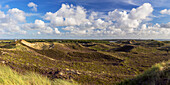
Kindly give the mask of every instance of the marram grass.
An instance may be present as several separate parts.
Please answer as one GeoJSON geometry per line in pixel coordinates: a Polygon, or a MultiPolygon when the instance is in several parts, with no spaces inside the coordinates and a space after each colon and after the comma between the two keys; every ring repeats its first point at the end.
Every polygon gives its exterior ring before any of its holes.
{"type": "Polygon", "coordinates": [[[17,72],[13,70],[9,67],[8,66],[4,66],[0,65],[0,85],[78,85],[78,84],[73,82],[73,83],[63,80],[59,79],[53,80],[48,79],[46,76],[43,76],[39,74],[32,72],[28,72],[24,74],[20,74],[17,72]]]}
{"type": "Polygon", "coordinates": [[[127,80],[120,83],[117,85],[170,85],[169,79],[170,81],[170,77],[169,74],[170,76],[169,70],[170,72],[170,60],[168,60],[168,61],[156,64],[157,65],[151,66],[153,67],[149,69],[142,74],[141,74],[136,77],[132,79],[127,80]]]}

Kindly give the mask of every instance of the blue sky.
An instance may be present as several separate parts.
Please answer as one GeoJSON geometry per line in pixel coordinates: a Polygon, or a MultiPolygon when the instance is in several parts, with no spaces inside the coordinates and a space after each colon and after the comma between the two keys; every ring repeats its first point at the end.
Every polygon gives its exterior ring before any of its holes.
{"type": "Polygon", "coordinates": [[[113,38],[130,38],[159,39],[170,39],[170,0],[0,0],[0,38],[4,39],[7,38],[45,38],[68,39],[97,39],[108,38],[106,39],[113,38]]]}

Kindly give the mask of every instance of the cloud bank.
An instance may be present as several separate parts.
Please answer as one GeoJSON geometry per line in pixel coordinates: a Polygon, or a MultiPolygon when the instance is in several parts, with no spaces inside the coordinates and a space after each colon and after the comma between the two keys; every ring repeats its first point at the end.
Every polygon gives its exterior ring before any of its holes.
{"type": "MultiPolygon", "coordinates": [[[[152,5],[148,3],[144,3],[144,4],[140,6],[129,11],[121,11],[117,9],[114,10],[102,15],[98,12],[93,11],[89,11],[84,8],[80,6],[69,5],[67,4],[62,4],[61,8],[57,11],[53,13],[54,12],[48,12],[44,15],[42,19],[37,19],[32,23],[27,23],[26,19],[28,14],[23,11],[16,8],[9,9],[7,13],[0,11],[0,34],[8,34],[13,33],[26,34],[30,31],[35,31],[37,35],[46,35],[57,36],[68,37],[89,38],[169,38],[170,34],[170,23],[154,24],[149,23],[152,19],[154,9],[152,5]]],[[[28,5],[29,7],[33,7],[33,11],[37,11],[37,5],[32,2],[31,1],[28,5]]],[[[160,12],[160,13],[165,14],[169,14],[169,10],[165,9],[160,12]]]]}

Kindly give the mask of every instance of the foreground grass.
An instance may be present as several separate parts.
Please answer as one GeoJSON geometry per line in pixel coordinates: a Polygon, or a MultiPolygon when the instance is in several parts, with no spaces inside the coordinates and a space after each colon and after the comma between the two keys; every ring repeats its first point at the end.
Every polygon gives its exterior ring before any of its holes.
{"type": "Polygon", "coordinates": [[[29,72],[28,74],[28,72],[24,74],[20,74],[13,70],[9,67],[5,66],[1,66],[0,64],[0,85],[79,85],[76,83],[71,83],[67,81],[59,79],[53,80],[53,81],[44,76],[41,75],[33,72],[29,72]]]}
{"type": "Polygon", "coordinates": [[[146,71],[142,74],[138,76],[135,78],[127,80],[118,84],[119,85],[170,85],[170,59],[169,61],[160,63],[155,65],[151,68],[146,71]]]}

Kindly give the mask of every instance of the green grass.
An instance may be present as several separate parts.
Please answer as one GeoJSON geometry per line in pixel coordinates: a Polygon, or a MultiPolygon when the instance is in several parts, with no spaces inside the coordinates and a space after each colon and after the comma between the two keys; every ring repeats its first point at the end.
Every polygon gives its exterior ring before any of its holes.
{"type": "Polygon", "coordinates": [[[169,61],[156,64],[157,65],[151,66],[153,67],[149,69],[143,73],[132,79],[127,80],[120,83],[118,84],[121,85],[156,85],[154,84],[159,85],[169,85],[170,83],[170,75],[169,77],[170,73],[170,59],[169,61]]]}
{"type": "Polygon", "coordinates": [[[19,73],[13,70],[9,67],[0,65],[0,85],[79,85],[76,83],[71,83],[67,81],[59,79],[53,80],[48,79],[46,76],[43,76],[39,74],[32,72],[28,72],[23,74],[19,74],[19,73]]]}

